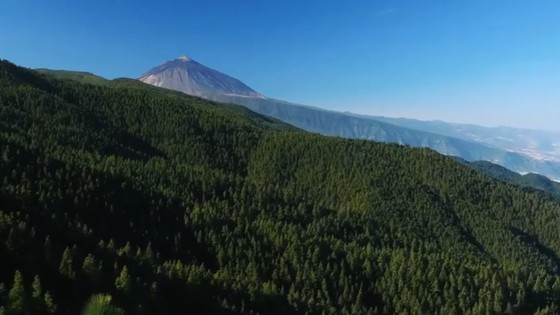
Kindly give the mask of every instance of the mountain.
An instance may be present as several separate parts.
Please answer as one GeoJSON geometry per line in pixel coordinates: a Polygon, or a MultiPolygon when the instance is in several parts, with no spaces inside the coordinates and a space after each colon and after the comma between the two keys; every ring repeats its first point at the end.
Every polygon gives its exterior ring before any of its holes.
{"type": "MultiPolygon", "coordinates": [[[[534,148],[533,154],[526,154],[529,147],[521,145],[511,146],[497,145],[501,135],[494,133],[493,141],[482,141],[483,136],[481,131],[488,132],[482,126],[477,130],[471,128],[467,133],[458,128],[450,128],[448,124],[443,123],[437,127],[432,124],[424,124],[419,121],[394,119],[382,117],[373,117],[325,110],[268,98],[256,92],[237,80],[208,68],[189,58],[179,58],[165,63],[151,70],[138,79],[146,83],[206,98],[213,101],[243,105],[258,113],[279,119],[301,129],[326,135],[404,144],[416,147],[426,147],[431,148],[443,154],[457,156],[469,161],[484,160],[499,164],[520,173],[539,173],[554,179],[560,179],[560,160],[542,158],[535,154],[541,149],[534,148]],[[223,88],[225,78],[235,81],[240,88],[223,88]],[[195,68],[197,73],[211,73],[214,75],[190,75],[191,68],[195,68]],[[216,86],[220,88],[209,88],[205,86],[216,86]]],[[[560,150],[560,146],[553,144],[550,150],[560,150]]],[[[516,139],[507,140],[514,144],[516,139]]]]}
{"type": "Polygon", "coordinates": [[[128,314],[442,314],[557,314],[560,306],[560,201],[545,192],[520,188],[495,180],[432,150],[368,141],[337,138],[307,133],[236,106],[220,104],[126,79],[112,80],[101,86],[58,79],[0,61],[0,256],[0,310],[10,314],[76,314],[85,308],[121,309],[128,314]]]}
{"type": "Polygon", "coordinates": [[[144,82],[153,85],[180,91],[191,95],[200,96],[215,95],[215,94],[236,96],[239,97],[246,97],[265,98],[262,95],[256,92],[240,81],[222,73],[207,67],[193,60],[186,56],[182,56],[177,59],[165,63],[150,70],[138,79],[144,82]]]}

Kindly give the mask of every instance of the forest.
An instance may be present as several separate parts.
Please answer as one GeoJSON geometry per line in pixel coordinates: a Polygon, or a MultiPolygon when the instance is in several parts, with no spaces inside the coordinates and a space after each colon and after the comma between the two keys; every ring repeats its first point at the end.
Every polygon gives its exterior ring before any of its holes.
{"type": "Polygon", "coordinates": [[[0,314],[473,314],[560,314],[560,199],[543,191],[515,186],[492,178],[431,150],[360,140],[350,140],[307,133],[238,106],[220,104],[153,87],[126,78],[99,83],[53,77],[0,60],[0,314]]]}
{"type": "Polygon", "coordinates": [[[539,174],[529,173],[523,175],[519,174],[499,165],[484,161],[479,161],[469,162],[459,158],[456,158],[456,160],[472,168],[473,169],[486,174],[496,179],[522,187],[529,187],[544,191],[554,195],[560,196],[560,182],[557,182],[539,174]]]}

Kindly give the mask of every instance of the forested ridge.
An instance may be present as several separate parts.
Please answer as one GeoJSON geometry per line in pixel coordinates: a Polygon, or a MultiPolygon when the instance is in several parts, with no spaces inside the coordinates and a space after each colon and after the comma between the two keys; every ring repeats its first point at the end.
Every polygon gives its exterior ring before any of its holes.
{"type": "Polygon", "coordinates": [[[522,175],[496,164],[486,161],[479,161],[469,162],[459,158],[455,158],[461,163],[465,164],[473,169],[488,175],[499,180],[519,186],[524,187],[529,187],[544,191],[554,195],[560,196],[560,182],[556,182],[542,175],[533,173],[529,173],[522,175]]]}
{"type": "Polygon", "coordinates": [[[502,183],[430,150],[356,140],[325,137],[304,132],[236,106],[223,105],[148,86],[131,80],[115,80],[96,85],[58,79],[0,61],[0,258],[0,314],[79,314],[89,300],[86,312],[99,315],[101,307],[112,307],[121,314],[559,314],[560,301],[560,215],[560,200],[546,193],[502,183]]]}

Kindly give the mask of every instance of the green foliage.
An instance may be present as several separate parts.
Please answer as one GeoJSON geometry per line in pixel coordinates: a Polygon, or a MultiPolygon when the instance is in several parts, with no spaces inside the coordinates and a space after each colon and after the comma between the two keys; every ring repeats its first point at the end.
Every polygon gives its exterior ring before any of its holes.
{"type": "Polygon", "coordinates": [[[513,314],[556,313],[560,304],[560,215],[559,200],[540,191],[518,188],[490,178],[430,150],[307,134],[235,106],[218,104],[125,80],[111,81],[103,86],[50,78],[2,61],[0,65],[0,255],[5,267],[0,268],[0,282],[6,283],[5,311],[32,312],[43,291],[42,313],[79,314],[92,295],[105,291],[113,297],[110,304],[132,314],[306,314],[513,314]]]}
{"type": "Polygon", "coordinates": [[[57,313],[57,310],[58,308],[52,296],[48,290],[44,295],[44,303],[48,314],[53,314],[57,313]]]}
{"type": "Polygon", "coordinates": [[[115,281],[115,285],[116,289],[122,292],[127,294],[130,293],[131,287],[131,283],[130,276],[129,276],[127,267],[125,264],[122,269],[119,275],[115,281]]]}
{"type": "Polygon", "coordinates": [[[36,69],[37,72],[50,76],[60,79],[71,80],[89,84],[107,84],[108,82],[107,80],[99,76],[97,76],[91,73],[86,72],[72,71],[61,70],[41,69],[36,69]]]}
{"type": "Polygon", "coordinates": [[[112,299],[110,295],[104,295],[98,294],[91,297],[81,314],[84,315],[124,315],[125,313],[123,310],[110,304],[112,299]]]}
{"type": "Polygon", "coordinates": [[[472,168],[473,169],[488,175],[504,182],[524,187],[528,187],[544,191],[555,195],[560,196],[560,183],[551,180],[544,176],[538,174],[530,173],[523,175],[521,175],[501,166],[489,162],[483,161],[468,162],[457,157],[458,161],[472,168]]]}
{"type": "Polygon", "coordinates": [[[67,247],[66,247],[62,255],[60,262],[59,268],[59,272],[69,278],[74,278],[75,274],[73,270],[73,256],[74,256],[71,250],[67,247]]]}
{"type": "Polygon", "coordinates": [[[82,266],[82,270],[85,274],[86,275],[90,277],[93,282],[98,281],[100,277],[102,274],[102,267],[100,262],[98,262],[96,258],[92,254],[88,254],[84,259],[82,266]]]}
{"type": "Polygon", "coordinates": [[[11,314],[24,314],[27,309],[27,295],[26,291],[24,287],[23,279],[22,275],[19,270],[16,270],[14,276],[13,283],[8,295],[8,303],[9,309],[11,314]]]}
{"type": "Polygon", "coordinates": [[[42,300],[43,296],[43,294],[39,276],[36,275],[32,284],[32,297],[33,299],[42,300]]]}
{"type": "Polygon", "coordinates": [[[43,313],[45,309],[44,298],[44,296],[39,276],[37,275],[36,275],[31,286],[31,301],[30,305],[32,309],[35,313],[43,313]]]}

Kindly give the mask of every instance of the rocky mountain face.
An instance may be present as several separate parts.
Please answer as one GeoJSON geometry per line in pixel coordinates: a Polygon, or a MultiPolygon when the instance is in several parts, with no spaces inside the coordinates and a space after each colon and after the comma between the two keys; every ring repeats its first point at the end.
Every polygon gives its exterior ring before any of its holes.
{"type": "Polygon", "coordinates": [[[486,128],[474,125],[460,125],[443,122],[428,122],[406,119],[367,116],[331,111],[269,98],[255,91],[239,80],[203,65],[184,56],[177,59],[169,61],[152,69],[138,79],[149,84],[182,92],[219,102],[239,104],[261,114],[281,120],[299,128],[324,135],[364,139],[402,144],[417,147],[428,147],[446,155],[457,156],[468,161],[482,160],[498,164],[520,173],[538,173],[554,179],[560,179],[560,135],[539,133],[522,129],[508,128],[486,128]],[[536,133],[540,142],[535,145],[536,133]]]}
{"type": "Polygon", "coordinates": [[[264,98],[264,96],[253,90],[242,82],[225,74],[205,66],[186,56],[181,56],[179,58],[169,61],[150,70],[140,77],[139,80],[152,85],[180,91],[190,95],[200,96],[219,95],[226,95],[246,97],[264,98]]]}

